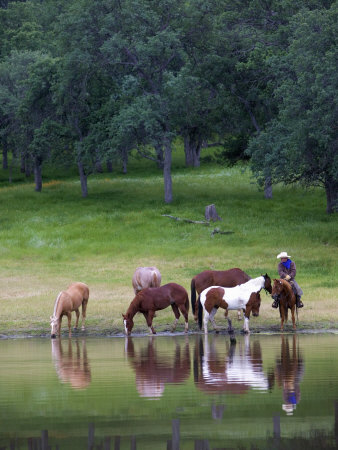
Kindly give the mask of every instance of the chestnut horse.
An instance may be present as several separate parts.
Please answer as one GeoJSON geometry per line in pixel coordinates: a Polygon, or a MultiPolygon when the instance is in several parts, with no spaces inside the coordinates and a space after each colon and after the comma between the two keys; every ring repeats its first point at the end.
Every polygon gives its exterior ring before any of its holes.
{"type": "MultiPolygon", "coordinates": [[[[239,268],[234,268],[224,271],[206,270],[196,275],[191,281],[191,303],[195,321],[201,321],[202,313],[202,309],[198,296],[198,307],[196,307],[196,292],[200,296],[201,292],[210,286],[233,287],[246,282],[252,278],[239,268]]],[[[238,320],[241,316],[241,309],[238,312],[238,320]]]]}
{"type": "Polygon", "coordinates": [[[288,281],[281,279],[274,279],[272,290],[272,298],[279,301],[279,308],[281,320],[281,325],[280,329],[283,331],[284,324],[288,319],[288,309],[292,310],[291,311],[292,317],[293,329],[296,330],[295,318],[296,302],[296,297],[293,291],[292,287],[288,281]]]}
{"type": "Polygon", "coordinates": [[[122,313],[126,335],[130,335],[134,325],[133,318],[137,312],[141,312],[145,318],[151,334],[156,334],[156,333],[152,325],[153,318],[156,311],[165,309],[169,306],[171,306],[176,318],[173,325],[172,331],[175,330],[181,311],[185,319],[185,332],[188,332],[188,322],[189,300],[187,291],[181,286],[175,283],[170,283],[157,288],[146,288],[137,293],[130,305],[125,315],[122,313]]]}
{"type": "Polygon", "coordinates": [[[50,317],[51,331],[51,338],[55,338],[57,334],[60,335],[62,318],[65,314],[68,319],[69,336],[71,336],[71,314],[74,310],[76,313],[76,323],[74,329],[77,329],[80,315],[79,309],[82,304],[82,330],[85,329],[86,310],[89,297],[89,289],[86,284],[79,282],[75,282],[68,287],[66,291],[61,291],[57,297],[54,306],[53,316],[50,317]]]}
{"type": "MultiPolygon", "coordinates": [[[[228,329],[229,333],[233,332],[231,321],[227,316],[229,310],[233,310],[244,309],[244,332],[249,334],[249,320],[251,311],[254,317],[259,315],[260,304],[261,302],[259,292],[264,289],[271,293],[271,278],[266,274],[259,277],[252,279],[245,283],[231,288],[226,288],[218,286],[212,286],[204,290],[200,295],[200,302],[204,311],[204,332],[208,334],[208,321],[210,320],[215,330],[218,330],[215,323],[214,317],[219,307],[225,310],[225,316],[227,317],[229,326],[228,329]]],[[[198,325],[202,326],[202,320],[198,325]]]]}
{"type": "Polygon", "coordinates": [[[159,271],[156,267],[138,267],[135,271],[132,280],[132,284],[135,294],[136,294],[143,289],[149,287],[160,287],[161,283],[161,275],[159,271]]]}

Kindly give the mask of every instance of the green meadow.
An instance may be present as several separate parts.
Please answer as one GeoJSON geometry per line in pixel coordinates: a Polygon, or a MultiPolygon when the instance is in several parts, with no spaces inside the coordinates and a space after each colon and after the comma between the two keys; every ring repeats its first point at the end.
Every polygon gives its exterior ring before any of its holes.
{"type": "MultiPolygon", "coordinates": [[[[131,280],[135,267],[156,265],[162,273],[162,283],[176,282],[184,286],[190,294],[190,281],[193,276],[205,269],[225,270],[234,267],[239,267],[254,277],[266,272],[272,277],[277,277],[277,253],[286,250],[297,264],[297,280],[304,292],[304,308],[299,311],[298,330],[337,328],[338,309],[337,264],[337,214],[327,216],[325,192],[320,188],[307,189],[297,186],[276,185],[273,189],[273,199],[267,201],[252,177],[249,169],[244,166],[229,167],[203,162],[200,168],[185,168],[182,151],[178,148],[174,151],[172,172],[174,201],[170,204],[164,203],[162,174],[151,161],[134,157],[129,160],[128,174],[124,175],[117,168],[111,173],[95,174],[88,178],[89,197],[82,199],[79,179],[75,171],[60,168],[58,174],[44,167],[42,193],[35,193],[33,179],[26,179],[16,168],[13,172],[13,183],[8,184],[8,171],[0,170],[0,246],[1,282],[0,335],[50,335],[49,320],[57,294],[75,280],[89,284],[90,296],[87,312],[87,334],[114,334],[123,332],[122,316],[133,298],[131,280]],[[203,222],[205,207],[214,203],[222,220],[206,225],[174,220],[166,215],[203,222]],[[216,229],[231,234],[212,233],[216,229]]],[[[260,317],[251,319],[250,328],[254,331],[279,330],[279,313],[271,307],[272,299],[263,293],[260,317]]],[[[158,312],[154,322],[155,330],[167,331],[174,318],[171,308],[158,312]]],[[[143,316],[136,317],[134,333],[147,333],[147,328],[143,316]]],[[[217,323],[227,325],[219,312],[216,316],[217,323]]],[[[190,311],[190,330],[197,330],[190,311]]],[[[178,330],[184,330],[182,318],[178,330]]]]}

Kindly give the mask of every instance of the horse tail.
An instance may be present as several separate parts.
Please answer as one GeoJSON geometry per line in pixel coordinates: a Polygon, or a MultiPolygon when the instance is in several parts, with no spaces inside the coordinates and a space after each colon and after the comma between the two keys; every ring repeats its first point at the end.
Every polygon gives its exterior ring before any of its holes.
{"type": "Polygon", "coordinates": [[[200,296],[198,299],[198,320],[199,328],[202,329],[203,310],[203,309],[202,305],[200,301],[200,296]]]}
{"type": "Polygon", "coordinates": [[[194,277],[191,281],[191,301],[192,311],[195,316],[196,295],[195,283],[195,279],[194,277]]]}

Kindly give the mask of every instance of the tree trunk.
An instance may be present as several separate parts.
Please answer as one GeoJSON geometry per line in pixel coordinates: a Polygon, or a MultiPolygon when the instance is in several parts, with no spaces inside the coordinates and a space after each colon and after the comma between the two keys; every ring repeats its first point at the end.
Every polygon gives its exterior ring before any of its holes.
{"type": "Polygon", "coordinates": [[[200,155],[203,141],[197,134],[196,129],[192,129],[184,138],[185,161],[187,167],[200,167],[200,155]]]}
{"type": "Polygon", "coordinates": [[[106,162],[107,167],[107,171],[110,173],[112,173],[113,169],[112,162],[113,161],[109,160],[106,162]]]}
{"type": "Polygon", "coordinates": [[[172,185],[171,168],[172,152],[171,143],[168,137],[165,138],[164,147],[164,165],[163,169],[164,179],[164,187],[165,199],[165,203],[171,203],[173,199],[172,192],[172,185]]]}
{"type": "Polygon", "coordinates": [[[338,182],[331,178],[327,178],[325,184],[325,188],[327,201],[327,205],[326,212],[329,214],[331,214],[338,211],[338,182]]]}
{"type": "Polygon", "coordinates": [[[122,154],[123,173],[123,174],[127,174],[128,155],[128,151],[127,148],[124,148],[122,154]]]}
{"type": "Polygon", "coordinates": [[[100,158],[98,150],[96,150],[96,155],[95,168],[96,172],[101,173],[103,173],[102,163],[100,158]]]}
{"type": "Polygon", "coordinates": [[[87,176],[85,173],[85,171],[83,165],[81,161],[79,161],[78,164],[79,173],[80,177],[81,187],[82,197],[84,197],[84,198],[88,196],[87,177],[87,176]]]}
{"type": "Polygon", "coordinates": [[[42,163],[41,158],[35,157],[34,162],[34,171],[35,187],[35,191],[37,192],[41,192],[42,188],[42,163]]]}
{"type": "Polygon", "coordinates": [[[266,176],[265,178],[264,193],[264,197],[267,199],[272,199],[273,194],[272,193],[272,181],[270,176],[266,176]]]}
{"type": "Polygon", "coordinates": [[[163,147],[161,144],[157,144],[156,143],[155,148],[157,159],[157,166],[159,169],[163,169],[164,167],[164,162],[163,147]]]}
{"type": "Polygon", "coordinates": [[[7,170],[8,168],[8,147],[7,138],[5,135],[3,138],[3,161],[2,166],[4,170],[7,170]]]}

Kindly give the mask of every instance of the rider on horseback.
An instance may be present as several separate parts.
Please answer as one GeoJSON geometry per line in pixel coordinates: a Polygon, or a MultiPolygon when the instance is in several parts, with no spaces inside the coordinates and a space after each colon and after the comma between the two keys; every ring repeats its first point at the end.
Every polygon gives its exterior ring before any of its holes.
{"type": "MultiPolygon", "coordinates": [[[[304,306],[301,300],[301,296],[303,295],[303,291],[295,280],[296,272],[296,266],[294,262],[290,258],[287,254],[287,252],[282,252],[276,257],[282,259],[278,266],[278,272],[281,279],[284,279],[290,283],[296,296],[296,307],[301,308],[304,306]]],[[[279,301],[278,300],[274,300],[272,307],[277,309],[279,301]]]]}

